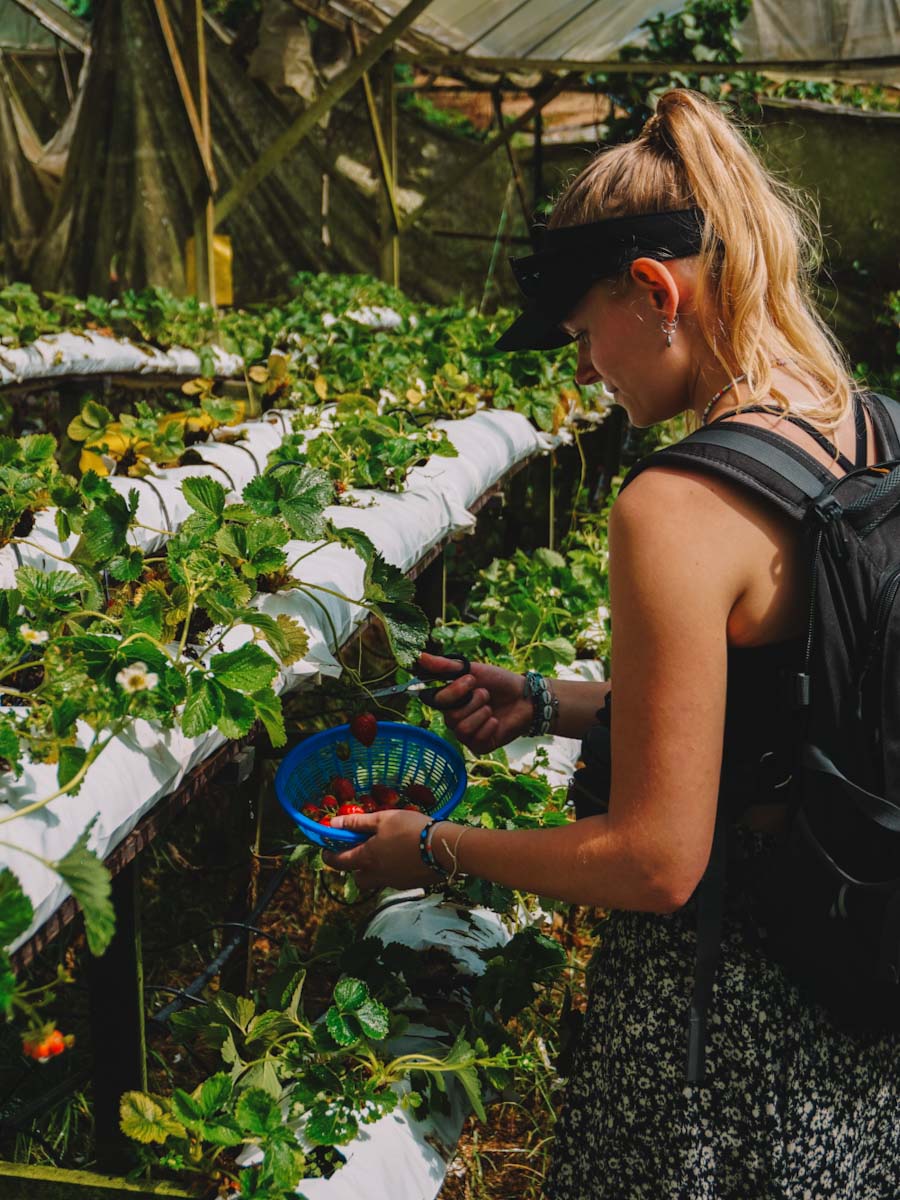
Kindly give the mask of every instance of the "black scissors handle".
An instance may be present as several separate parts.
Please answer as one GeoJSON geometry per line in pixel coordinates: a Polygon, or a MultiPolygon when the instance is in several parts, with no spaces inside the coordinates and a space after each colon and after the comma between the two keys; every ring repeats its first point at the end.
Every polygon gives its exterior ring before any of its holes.
{"type": "Polygon", "coordinates": [[[454,672],[432,672],[422,668],[415,669],[414,673],[420,680],[427,681],[439,679],[443,681],[439,687],[425,689],[417,693],[418,698],[424,703],[432,707],[439,707],[445,711],[451,711],[467,704],[471,698],[471,691],[452,704],[434,705],[435,698],[446,685],[469,673],[472,665],[466,656],[458,653],[445,653],[441,652],[439,656],[458,662],[461,666],[454,672]]]}

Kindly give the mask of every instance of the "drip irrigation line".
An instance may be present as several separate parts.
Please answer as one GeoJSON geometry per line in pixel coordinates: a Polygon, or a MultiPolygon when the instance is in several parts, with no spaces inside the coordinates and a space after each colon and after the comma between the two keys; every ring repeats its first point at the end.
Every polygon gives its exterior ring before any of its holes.
{"type": "MultiPolygon", "coordinates": [[[[188,999],[196,999],[205,986],[216,976],[244,939],[241,934],[237,934],[225,944],[220,952],[194,980],[182,990],[181,994],[158,1013],[149,1018],[149,1023],[155,1027],[165,1026],[171,1016],[182,1008],[188,999]]],[[[285,864],[270,880],[257,904],[248,916],[247,925],[253,926],[271,902],[288,872],[290,864],[285,864]]]]}
{"type": "MultiPolygon", "coordinates": [[[[277,941],[276,937],[257,927],[243,922],[231,921],[212,924],[201,929],[190,935],[175,942],[145,948],[146,954],[163,954],[181,947],[205,935],[218,930],[230,928],[242,929],[273,941],[277,941]]],[[[170,989],[175,993],[180,994],[180,989],[170,989]]]]}

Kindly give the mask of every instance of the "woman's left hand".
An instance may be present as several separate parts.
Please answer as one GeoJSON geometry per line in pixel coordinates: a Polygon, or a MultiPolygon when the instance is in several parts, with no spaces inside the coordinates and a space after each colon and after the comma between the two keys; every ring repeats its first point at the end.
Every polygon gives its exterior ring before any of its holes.
{"type": "Polygon", "coordinates": [[[351,814],[333,819],[332,827],[370,834],[364,843],[342,852],[328,851],[323,854],[323,862],[337,870],[353,872],[360,891],[389,886],[400,889],[427,886],[438,881],[439,876],[423,863],[419,850],[419,834],[430,818],[420,813],[408,810],[388,810],[369,814],[351,814]]]}

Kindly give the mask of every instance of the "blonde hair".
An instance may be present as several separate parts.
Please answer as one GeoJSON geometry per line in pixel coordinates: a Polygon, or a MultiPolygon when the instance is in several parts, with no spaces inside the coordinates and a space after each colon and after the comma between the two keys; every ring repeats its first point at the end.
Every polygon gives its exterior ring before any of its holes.
{"type": "Polygon", "coordinates": [[[820,263],[820,234],[815,220],[808,217],[801,206],[806,200],[775,179],[762,165],[734,125],[718,107],[697,91],[678,89],[663,94],[637,140],[600,152],[569,186],[554,207],[550,228],[588,223],[601,219],[697,206],[705,213],[705,229],[700,253],[697,317],[704,338],[731,378],[745,373],[750,389],[749,404],[774,400],[778,407],[805,417],[825,432],[833,431],[847,414],[855,388],[845,356],[812,303],[811,271],[820,263]],[[811,403],[793,403],[772,387],[772,366],[779,361],[817,395],[811,403]]]}

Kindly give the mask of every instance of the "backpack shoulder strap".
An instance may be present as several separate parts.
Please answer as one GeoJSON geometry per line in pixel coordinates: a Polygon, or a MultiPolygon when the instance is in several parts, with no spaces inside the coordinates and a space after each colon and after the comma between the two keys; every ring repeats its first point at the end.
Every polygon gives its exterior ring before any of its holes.
{"type": "Polygon", "coordinates": [[[697,430],[679,443],[659,450],[637,463],[625,478],[623,488],[647,468],[655,466],[670,466],[701,469],[728,478],[745,486],[777,505],[795,520],[803,521],[810,503],[817,499],[837,478],[793,442],[756,426],[731,424],[697,430]]]}
{"type": "Polygon", "coordinates": [[[863,397],[886,452],[886,457],[892,459],[900,459],[900,402],[889,397],[870,391],[863,397]]]}

